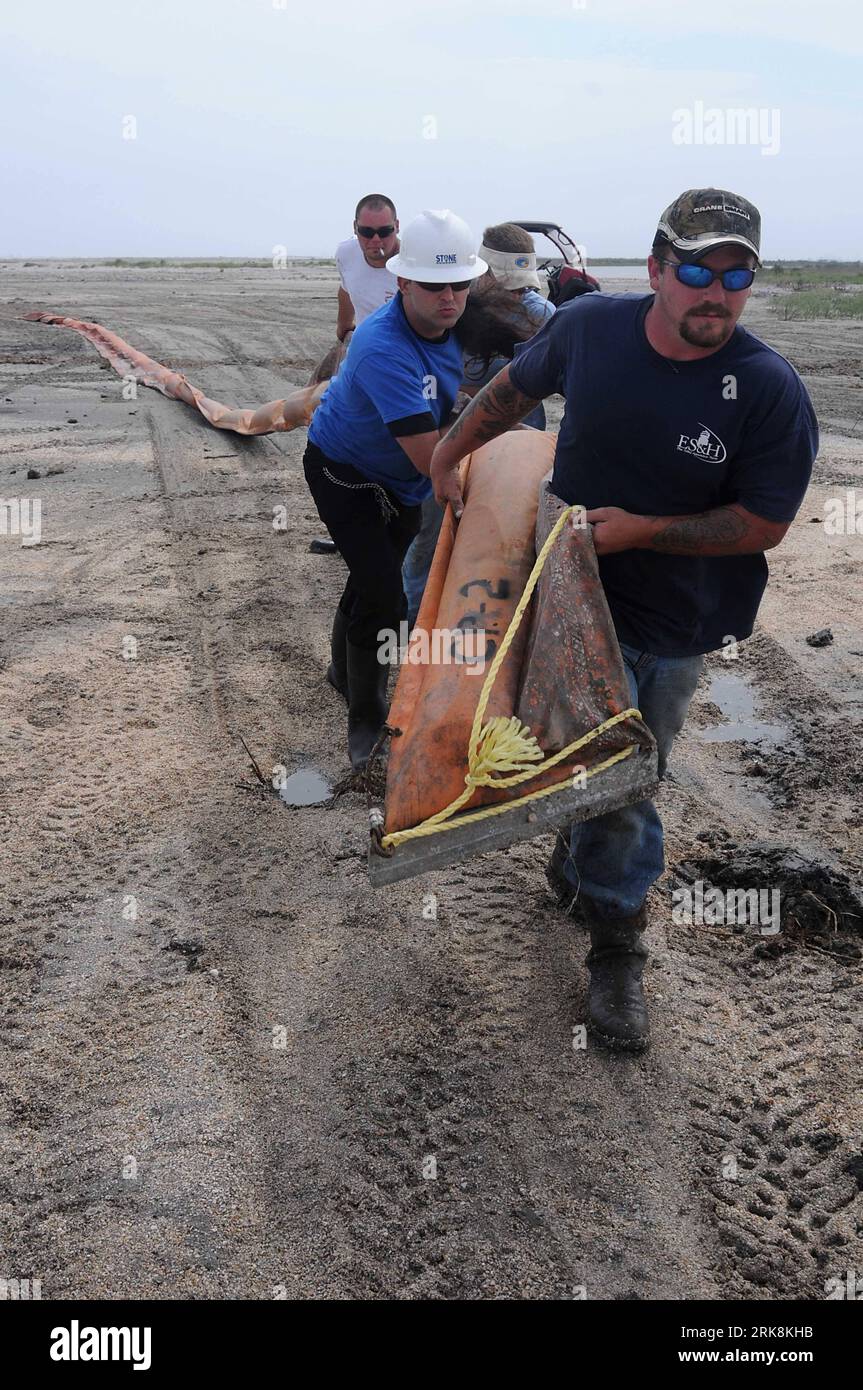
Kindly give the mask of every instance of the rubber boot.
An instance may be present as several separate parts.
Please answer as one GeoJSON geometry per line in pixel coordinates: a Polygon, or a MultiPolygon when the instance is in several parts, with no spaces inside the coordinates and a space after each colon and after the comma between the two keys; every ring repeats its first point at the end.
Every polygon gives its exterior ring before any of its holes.
{"type": "Polygon", "coordinates": [[[647,923],[646,910],[644,906],[632,917],[603,918],[588,909],[591,947],[586,959],[590,975],[588,995],[588,1030],[607,1048],[634,1051],[643,1051],[649,1045],[649,1023],[642,985],[642,973],[648,954],[641,937],[647,923]]]}
{"type": "Polygon", "coordinates": [[[348,696],[346,641],[347,637],[347,618],[338,607],[333,623],[331,638],[331,661],[326,672],[326,680],[347,702],[348,696]]]}
{"type": "Polygon", "coordinates": [[[378,661],[378,648],[363,649],[348,641],[346,645],[348,694],[348,741],[351,764],[355,771],[364,770],[371,752],[380,736],[388,710],[386,697],[389,665],[378,661]]]}

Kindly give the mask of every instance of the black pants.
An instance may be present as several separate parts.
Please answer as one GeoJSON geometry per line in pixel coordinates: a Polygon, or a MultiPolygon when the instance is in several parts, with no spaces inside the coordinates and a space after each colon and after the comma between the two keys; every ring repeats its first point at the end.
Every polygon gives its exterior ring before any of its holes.
{"type": "Polygon", "coordinates": [[[400,622],[407,618],[407,606],[402,583],[402,564],[408,548],[421,527],[421,506],[405,504],[381,486],[373,484],[352,466],[330,460],[310,441],[304,455],[304,473],[319,515],[348,566],[349,577],[338,606],[347,619],[347,639],[358,648],[378,649],[378,631],[391,628],[398,638],[400,622]]]}

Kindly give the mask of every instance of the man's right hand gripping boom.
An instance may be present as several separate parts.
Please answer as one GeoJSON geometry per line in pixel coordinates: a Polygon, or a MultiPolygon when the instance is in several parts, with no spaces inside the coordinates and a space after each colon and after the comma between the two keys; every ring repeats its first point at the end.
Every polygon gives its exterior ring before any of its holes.
{"type": "Polygon", "coordinates": [[[457,466],[466,455],[512,428],[537,406],[538,401],[523,394],[511,383],[508,365],[492,379],[471,401],[433,451],[430,473],[436,499],[441,503],[451,502],[456,519],[460,517],[464,507],[457,466]]]}

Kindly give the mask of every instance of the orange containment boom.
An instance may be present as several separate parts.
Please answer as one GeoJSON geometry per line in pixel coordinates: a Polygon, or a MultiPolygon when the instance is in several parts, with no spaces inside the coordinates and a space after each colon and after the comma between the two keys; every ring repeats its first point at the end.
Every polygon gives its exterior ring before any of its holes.
{"type": "Polygon", "coordinates": [[[524,429],[512,431],[480,449],[467,460],[464,513],[456,528],[448,508],[416,626],[403,661],[387,723],[402,732],[390,742],[385,807],[373,809],[369,871],[372,884],[382,885],[639,801],[650,795],[657,785],[656,743],[631,701],[625,670],[600,579],[591,534],[582,509],[568,507],[551,492],[548,480],[555,437],[524,429]]]}
{"type": "Polygon", "coordinates": [[[332,376],[345,352],[340,344],[329,352],[307,387],[295,389],[288,397],[253,408],[228,407],[205,396],[201,390],[191,385],[184,376],[135,349],[117,335],[95,322],[82,321],[69,317],[37,311],[22,316],[27,319],[70,328],[80,333],[121,376],[132,377],[140,384],[157,390],[167,397],[180,400],[193,407],[214,427],[247,436],[262,435],[307,426],[328,384],[328,380],[321,380],[321,367],[332,364],[332,376]]]}

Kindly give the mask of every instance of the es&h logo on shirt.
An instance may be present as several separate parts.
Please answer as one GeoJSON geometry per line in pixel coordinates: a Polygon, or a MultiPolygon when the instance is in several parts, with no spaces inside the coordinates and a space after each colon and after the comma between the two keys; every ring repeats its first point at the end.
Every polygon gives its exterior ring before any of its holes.
{"type": "Polygon", "coordinates": [[[727,452],[724,444],[712,430],[699,421],[700,431],[697,435],[680,434],[677,449],[703,459],[710,462],[719,463],[724,462],[727,456],[727,452]]]}

